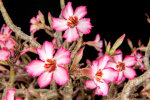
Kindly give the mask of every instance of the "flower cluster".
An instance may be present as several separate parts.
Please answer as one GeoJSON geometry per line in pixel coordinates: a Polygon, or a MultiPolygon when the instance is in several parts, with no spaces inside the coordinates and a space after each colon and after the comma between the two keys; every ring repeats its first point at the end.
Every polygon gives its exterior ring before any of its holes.
{"type": "Polygon", "coordinates": [[[0,34],[0,61],[4,61],[8,60],[9,57],[13,57],[14,53],[14,49],[15,45],[16,45],[14,40],[11,38],[11,34],[12,32],[10,28],[4,24],[1,29],[0,34]]]}

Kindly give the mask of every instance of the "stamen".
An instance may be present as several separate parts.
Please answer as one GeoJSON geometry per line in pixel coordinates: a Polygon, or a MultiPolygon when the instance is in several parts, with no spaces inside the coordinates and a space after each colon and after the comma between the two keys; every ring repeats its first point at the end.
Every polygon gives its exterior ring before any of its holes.
{"type": "Polygon", "coordinates": [[[117,70],[120,71],[126,70],[125,69],[125,64],[121,62],[118,62],[117,66],[117,70]]]}
{"type": "Polygon", "coordinates": [[[71,28],[74,28],[76,25],[77,27],[77,25],[79,21],[78,22],[78,17],[76,16],[70,16],[68,19],[67,26],[71,28]]]}
{"type": "Polygon", "coordinates": [[[56,60],[52,59],[47,59],[44,67],[45,67],[46,71],[50,72],[55,71],[56,67],[56,60]]]}

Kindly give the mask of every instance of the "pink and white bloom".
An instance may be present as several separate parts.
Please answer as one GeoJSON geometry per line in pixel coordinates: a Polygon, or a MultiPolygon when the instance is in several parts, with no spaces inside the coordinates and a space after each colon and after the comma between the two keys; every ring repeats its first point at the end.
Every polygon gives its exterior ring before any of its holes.
{"type": "Polygon", "coordinates": [[[135,57],[133,56],[127,55],[124,59],[123,61],[123,57],[122,52],[121,50],[117,50],[116,49],[115,54],[118,54],[114,56],[113,57],[114,62],[110,61],[109,61],[107,65],[108,69],[109,67],[113,68],[119,72],[119,75],[117,80],[115,81],[118,83],[125,77],[128,79],[133,79],[136,75],[136,71],[132,68],[130,67],[134,65],[135,65],[137,61],[135,57]]]}
{"type": "Polygon", "coordinates": [[[32,19],[30,21],[31,25],[30,26],[30,32],[34,33],[33,34],[40,29],[38,25],[40,23],[39,12],[38,15],[36,17],[32,17],[32,19]]]}
{"type": "Polygon", "coordinates": [[[98,51],[102,51],[103,43],[103,42],[104,41],[100,40],[100,36],[101,35],[97,34],[94,41],[89,41],[84,43],[87,44],[87,45],[95,47],[96,50],[98,51]]]}
{"type": "Polygon", "coordinates": [[[88,18],[82,18],[87,14],[87,10],[85,6],[80,6],[75,9],[75,11],[73,11],[72,4],[73,3],[69,2],[67,4],[62,11],[62,15],[64,18],[65,19],[61,18],[53,18],[52,25],[53,29],[55,29],[57,31],[65,31],[64,36],[63,34],[63,38],[65,38],[67,42],[69,42],[76,41],[79,37],[78,31],[79,32],[81,32],[83,34],[89,34],[91,30],[92,26],[90,22],[90,19],[88,18]]]}
{"type": "Polygon", "coordinates": [[[15,43],[12,39],[8,39],[7,41],[1,41],[0,39],[0,45],[1,49],[3,49],[7,50],[8,53],[9,51],[9,57],[13,57],[14,55],[14,48],[16,44],[15,43]]]}
{"type": "Polygon", "coordinates": [[[9,51],[5,48],[4,47],[4,42],[2,41],[0,41],[0,61],[4,61],[8,60],[9,56],[9,51]]]}
{"type": "Polygon", "coordinates": [[[87,88],[92,89],[96,88],[95,93],[96,95],[100,95],[105,96],[108,94],[109,88],[108,83],[111,82],[116,81],[116,80],[118,77],[118,72],[112,68],[106,68],[106,66],[111,57],[107,55],[105,55],[98,60],[93,61],[93,63],[90,70],[91,72],[91,76],[92,80],[87,80],[86,83],[85,82],[87,88]]]}
{"type": "Polygon", "coordinates": [[[136,65],[139,66],[141,67],[138,69],[144,70],[145,68],[144,64],[143,63],[143,58],[142,54],[135,51],[134,53],[134,57],[135,56],[137,61],[136,65]]]}
{"type": "Polygon", "coordinates": [[[5,41],[9,39],[11,36],[12,31],[9,27],[4,24],[1,29],[0,34],[0,39],[1,41],[5,41]]]}
{"type": "Polygon", "coordinates": [[[69,79],[68,71],[63,67],[64,65],[69,63],[71,60],[70,55],[71,55],[69,51],[62,47],[60,47],[57,51],[53,57],[53,55],[55,51],[54,49],[54,45],[51,42],[45,41],[43,45],[42,44],[41,48],[37,48],[37,52],[39,56],[39,58],[42,60],[35,60],[30,63],[27,67],[27,72],[34,77],[39,76],[38,81],[39,86],[41,87],[45,87],[45,86],[49,85],[52,80],[53,78],[55,82],[60,85],[63,85],[67,83],[69,79]]]}
{"type": "Polygon", "coordinates": [[[14,89],[9,89],[7,90],[6,99],[4,96],[3,100],[23,100],[23,99],[19,97],[15,99],[14,94],[15,96],[16,90],[14,89]]]}

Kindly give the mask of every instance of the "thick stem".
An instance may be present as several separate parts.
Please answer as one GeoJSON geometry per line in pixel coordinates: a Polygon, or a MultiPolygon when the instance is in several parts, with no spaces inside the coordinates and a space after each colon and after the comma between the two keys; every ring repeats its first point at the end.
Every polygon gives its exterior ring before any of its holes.
{"type": "Polygon", "coordinates": [[[70,79],[66,85],[65,85],[63,93],[64,99],[65,100],[73,100],[73,91],[72,80],[70,79]]]}
{"type": "Polygon", "coordinates": [[[12,66],[10,66],[10,79],[9,80],[11,84],[13,84],[15,80],[15,74],[14,67],[12,66]]]}

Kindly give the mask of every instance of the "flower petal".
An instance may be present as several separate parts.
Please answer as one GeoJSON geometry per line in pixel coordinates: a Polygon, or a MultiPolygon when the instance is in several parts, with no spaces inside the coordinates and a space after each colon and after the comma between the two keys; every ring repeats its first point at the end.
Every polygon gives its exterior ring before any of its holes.
{"type": "Polygon", "coordinates": [[[71,2],[68,2],[66,6],[63,8],[62,12],[62,16],[66,19],[67,19],[71,16],[73,15],[73,11],[72,4],[71,2]]]}
{"type": "Polygon", "coordinates": [[[118,77],[118,71],[115,70],[111,68],[107,68],[102,70],[103,75],[102,76],[103,80],[105,80],[107,82],[112,82],[116,81],[116,80],[118,77]]]}
{"type": "Polygon", "coordinates": [[[87,11],[86,6],[80,6],[75,9],[74,16],[77,16],[78,18],[79,19],[83,18],[87,13],[87,11]]]}
{"type": "Polygon", "coordinates": [[[136,75],[136,71],[132,68],[130,67],[126,67],[124,72],[124,76],[129,79],[133,79],[136,75]]]}
{"type": "Polygon", "coordinates": [[[64,67],[58,66],[57,67],[55,71],[54,70],[53,78],[58,85],[64,85],[68,82],[69,78],[68,72],[64,67]]]}
{"type": "Polygon", "coordinates": [[[9,55],[9,51],[5,49],[1,49],[0,52],[0,61],[4,61],[8,60],[9,55]]]}
{"type": "Polygon", "coordinates": [[[86,83],[85,81],[86,88],[92,89],[96,88],[96,85],[93,80],[86,80],[86,83]]]}
{"type": "Polygon", "coordinates": [[[116,70],[118,69],[116,68],[117,64],[111,61],[107,61],[109,62],[107,63],[105,68],[112,68],[116,70]]]}
{"type": "Polygon", "coordinates": [[[92,65],[90,69],[91,69],[91,78],[95,78],[94,77],[98,70],[98,61],[96,60],[92,62],[92,65]]]}
{"type": "Polygon", "coordinates": [[[124,58],[123,63],[124,61],[125,65],[129,67],[130,66],[131,66],[135,65],[137,61],[135,57],[133,56],[128,55],[124,58]]]}
{"type": "Polygon", "coordinates": [[[43,73],[45,69],[44,68],[44,64],[46,64],[42,61],[38,60],[34,60],[30,63],[29,64],[27,67],[27,70],[28,74],[34,76],[32,77],[38,76],[43,73]]]}
{"type": "Polygon", "coordinates": [[[75,26],[74,28],[70,28],[66,30],[63,36],[63,38],[65,38],[67,42],[72,42],[78,39],[79,37],[78,31],[77,30],[75,26]]]}
{"type": "Polygon", "coordinates": [[[111,57],[107,55],[102,56],[99,60],[99,69],[103,69],[106,65],[108,61],[109,61],[111,57]]]}
{"type": "Polygon", "coordinates": [[[45,87],[50,84],[50,83],[52,80],[52,76],[53,74],[48,72],[44,72],[43,74],[42,72],[42,76],[41,74],[38,79],[38,83],[40,87],[45,87]]]}
{"type": "Polygon", "coordinates": [[[97,95],[107,96],[109,90],[109,86],[108,85],[105,81],[100,81],[102,82],[97,82],[97,87],[94,94],[97,95]]]}
{"type": "Polygon", "coordinates": [[[6,96],[6,100],[14,100],[14,96],[16,92],[16,90],[14,89],[8,89],[7,92],[6,96]]]}
{"type": "Polygon", "coordinates": [[[120,83],[124,77],[123,76],[123,72],[119,72],[118,75],[118,77],[116,81],[118,83],[120,83]]]}
{"type": "Polygon", "coordinates": [[[91,30],[92,26],[90,22],[90,18],[84,18],[80,20],[79,21],[79,22],[77,26],[78,31],[79,31],[83,34],[89,34],[91,30]]]}
{"type": "Polygon", "coordinates": [[[45,41],[41,47],[42,48],[37,48],[37,53],[39,54],[39,58],[44,61],[48,60],[46,59],[51,59],[53,56],[53,54],[55,50],[54,51],[54,46],[51,42],[45,41]]]}
{"type": "Polygon", "coordinates": [[[14,100],[23,100],[23,99],[19,97],[14,100]]]}
{"type": "Polygon", "coordinates": [[[5,46],[9,49],[13,49],[15,45],[15,42],[11,39],[10,39],[6,41],[5,46]]]}
{"type": "Polygon", "coordinates": [[[60,47],[57,51],[54,57],[54,58],[56,61],[57,66],[58,65],[67,64],[71,61],[70,55],[71,57],[70,51],[69,51],[62,47],[60,47]]]}
{"type": "Polygon", "coordinates": [[[114,53],[118,55],[113,56],[113,59],[116,63],[121,62],[122,62],[123,54],[122,56],[122,51],[118,49],[119,50],[114,51],[116,52],[114,53]]]}
{"type": "Polygon", "coordinates": [[[57,31],[64,31],[68,28],[67,24],[67,20],[59,18],[53,18],[52,25],[53,29],[55,29],[57,31]]]}

